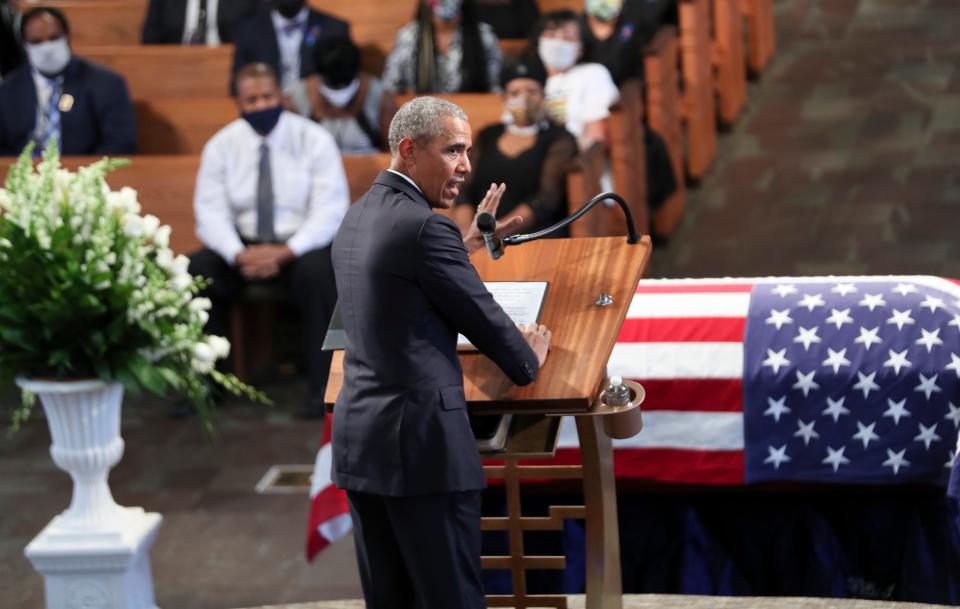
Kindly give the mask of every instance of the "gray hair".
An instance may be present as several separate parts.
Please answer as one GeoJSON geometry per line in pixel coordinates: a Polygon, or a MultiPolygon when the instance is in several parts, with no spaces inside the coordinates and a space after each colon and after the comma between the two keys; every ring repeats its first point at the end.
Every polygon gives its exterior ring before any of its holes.
{"type": "Polygon", "coordinates": [[[422,145],[434,138],[443,136],[445,132],[443,119],[450,117],[467,122],[468,118],[465,112],[458,106],[446,100],[428,96],[421,96],[413,99],[402,105],[391,120],[388,137],[390,150],[395,157],[398,153],[398,148],[401,140],[408,138],[422,145]]]}

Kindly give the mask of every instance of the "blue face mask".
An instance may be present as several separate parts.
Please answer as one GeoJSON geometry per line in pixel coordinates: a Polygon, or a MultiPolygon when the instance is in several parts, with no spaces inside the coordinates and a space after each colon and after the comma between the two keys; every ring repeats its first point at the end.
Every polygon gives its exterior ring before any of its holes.
{"type": "Polygon", "coordinates": [[[242,113],[242,118],[247,121],[254,130],[261,135],[268,135],[274,128],[279,120],[280,116],[283,111],[282,104],[277,106],[253,112],[242,113]]]}

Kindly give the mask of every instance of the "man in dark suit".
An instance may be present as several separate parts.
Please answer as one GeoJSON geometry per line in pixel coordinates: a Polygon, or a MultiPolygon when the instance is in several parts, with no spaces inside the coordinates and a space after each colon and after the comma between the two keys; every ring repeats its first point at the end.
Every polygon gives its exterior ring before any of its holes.
{"type": "Polygon", "coordinates": [[[302,79],[315,72],[313,61],[313,49],[321,40],[349,36],[349,24],[335,17],[308,8],[303,0],[266,0],[259,10],[239,25],[235,37],[235,51],[233,65],[233,74],[246,65],[257,62],[269,65],[278,75],[284,93],[292,100],[294,110],[303,115],[309,116],[310,110],[309,102],[302,84],[302,79]]]}
{"type": "MultiPolygon", "coordinates": [[[[532,382],[547,356],[551,333],[538,324],[518,329],[490,295],[469,260],[468,251],[482,247],[482,238],[474,226],[464,238],[454,222],[431,209],[452,207],[469,170],[470,127],[462,110],[447,101],[421,96],[401,107],[390,124],[389,139],[393,157],[390,169],[380,173],[371,189],[349,210],[333,243],[333,260],[346,338],[343,385],[334,410],[332,479],[347,492],[353,520],[362,587],[369,609],[483,609],[485,604],[480,574],[480,491],[485,483],[467,412],[462,371],[455,344],[460,331],[520,386],[532,382]]],[[[479,210],[494,212],[505,187],[490,188],[479,210]]],[[[519,216],[499,224],[502,233],[518,225],[519,216]]]]}
{"type": "Polygon", "coordinates": [[[254,12],[258,5],[258,0],[150,0],[142,34],[142,43],[147,44],[201,44],[212,46],[233,42],[236,29],[240,22],[254,12]]]}
{"type": "Polygon", "coordinates": [[[136,132],[134,111],[125,82],[118,74],[71,55],[69,43],[69,26],[62,12],[54,8],[34,8],[23,15],[21,32],[29,62],[12,73],[0,87],[0,155],[17,155],[32,140],[41,150],[53,139],[57,140],[62,155],[130,154],[136,152],[136,132]]]}

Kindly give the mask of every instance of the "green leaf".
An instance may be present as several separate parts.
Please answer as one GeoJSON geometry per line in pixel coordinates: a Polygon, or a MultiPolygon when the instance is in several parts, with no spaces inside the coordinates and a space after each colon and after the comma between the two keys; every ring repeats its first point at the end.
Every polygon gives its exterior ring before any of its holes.
{"type": "Polygon", "coordinates": [[[135,356],[130,363],[131,370],[141,384],[150,391],[158,395],[164,395],[167,387],[167,383],[163,375],[155,367],[139,356],[135,356]]]}

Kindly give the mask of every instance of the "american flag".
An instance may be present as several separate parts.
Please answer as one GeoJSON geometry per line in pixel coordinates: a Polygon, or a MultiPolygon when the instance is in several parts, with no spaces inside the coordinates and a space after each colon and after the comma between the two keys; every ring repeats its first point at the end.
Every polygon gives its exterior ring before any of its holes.
{"type": "MultiPolygon", "coordinates": [[[[767,480],[795,480],[852,483],[946,482],[955,458],[960,412],[960,286],[952,280],[926,276],[672,280],[641,280],[608,365],[608,374],[637,380],[645,386],[644,430],[632,439],[614,441],[617,479],[712,485],[738,485],[767,480]]],[[[331,514],[333,490],[329,478],[329,446],[321,445],[314,477],[313,514],[331,514]]],[[[349,532],[349,515],[324,529],[327,520],[312,516],[307,554],[349,532]]],[[[556,462],[580,462],[575,425],[568,417],[562,425],[556,462]]]]}

